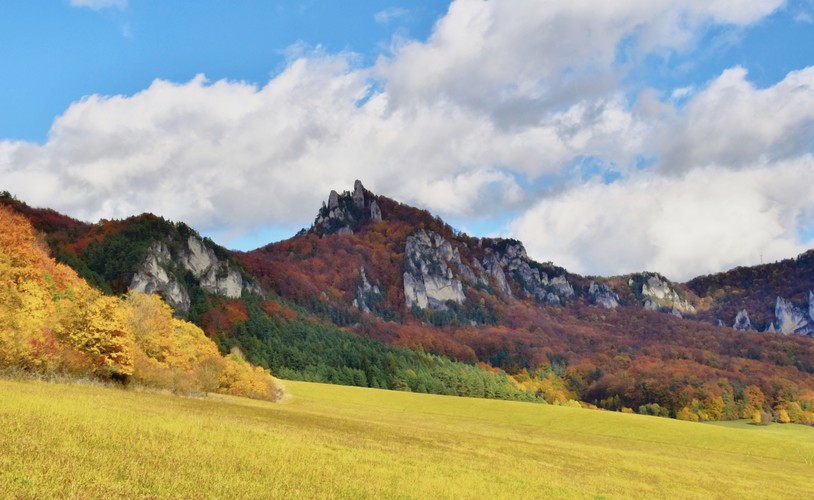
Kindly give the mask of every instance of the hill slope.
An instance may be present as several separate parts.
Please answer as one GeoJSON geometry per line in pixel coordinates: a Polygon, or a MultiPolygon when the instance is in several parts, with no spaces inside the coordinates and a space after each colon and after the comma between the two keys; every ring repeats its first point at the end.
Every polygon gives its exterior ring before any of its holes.
{"type": "Polygon", "coordinates": [[[272,400],[282,397],[282,390],[268,372],[250,366],[236,354],[222,359],[213,342],[195,325],[172,317],[170,308],[157,296],[131,291],[125,298],[106,296],[91,287],[70,268],[51,259],[36,236],[28,220],[4,206],[0,206],[0,371],[89,377],[126,383],[133,380],[145,385],[184,391],[219,391],[272,400]]]}
{"type": "MultiPolygon", "coordinates": [[[[5,200],[45,230],[53,252],[82,272],[83,266],[112,291],[128,287],[158,292],[180,307],[185,293],[190,307],[176,312],[195,320],[225,351],[238,345],[252,362],[292,378],[426,392],[507,397],[533,397],[560,404],[576,399],[617,411],[625,407],[648,413],[714,420],[750,416],[754,411],[777,412],[793,403],[808,412],[814,404],[814,341],[807,335],[772,335],[720,325],[743,296],[740,289],[713,289],[696,280],[687,285],[672,283],[654,271],[608,278],[579,276],[555,265],[531,260],[519,240],[474,238],[460,233],[427,212],[373,194],[357,181],[352,192],[331,192],[311,228],[290,239],[249,252],[228,252],[183,225],[147,215],[90,226],[5,200]],[[428,355],[448,356],[471,366],[449,365],[428,355]],[[496,373],[503,382],[493,384],[492,368],[506,371],[496,373]],[[219,277],[233,285],[218,287],[219,277]]],[[[780,308],[772,325],[805,323],[812,313],[797,306],[780,308]]],[[[791,269],[800,288],[813,281],[804,267],[791,269]]],[[[767,289],[792,297],[781,285],[790,280],[773,280],[767,289]]]]}
{"type": "Polygon", "coordinates": [[[814,428],[794,425],[720,427],[632,415],[523,403],[454,398],[294,382],[285,383],[293,397],[282,405],[235,399],[193,399],[92,387],[0,380],[0,441],[6,445],[0,457],[0,492],[11,497],[161,497],[386,498],[455,498],[602,497],[808,498],[814,453],[814,428]]]}

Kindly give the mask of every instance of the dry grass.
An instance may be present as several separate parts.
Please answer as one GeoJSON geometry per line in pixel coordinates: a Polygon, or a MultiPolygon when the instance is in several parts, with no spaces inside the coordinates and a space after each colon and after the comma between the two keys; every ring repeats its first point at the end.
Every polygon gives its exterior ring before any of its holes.
{"type": "Polygon", "coordinates": [[[295,382],[285,383],[293,397],[277,404],[220,396],[200,399],[89,386],[30,381],[0,381],[0,497],[183,498],[412,498],[649,497],[716,498],[809,497],[814,464],[814,429],[795,425],[756,427],[739,424],[725,426],[696,424],[657,418],[521,403],[423,395],[295,382]]]}

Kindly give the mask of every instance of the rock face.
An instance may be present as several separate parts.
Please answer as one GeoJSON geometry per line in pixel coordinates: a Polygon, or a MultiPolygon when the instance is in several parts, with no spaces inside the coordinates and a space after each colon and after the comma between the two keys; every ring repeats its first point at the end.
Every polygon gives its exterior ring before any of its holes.
{"type": "Polygon", "coordinates": [[[198,282],[201,288],[208,293],[233,298],[239,298],[244,290],[259,291],[256,286],[245,282],[238,268],[228,261],[219,259],[214,250],[196,235],[190,235],[186,241],[176,246],[173,252],[165,242],[155,242],[150,248],[144,262],[133,276],[129,288],[136,291],[147,293],[159,293],[175,310],[188,311],[191,303],[188,291],[178,278],[177,271],[188,270],[198,282]]]}
{"type": "Polygon", "coordinates": [[[181,253],[179,257],[181,265],[192,273],[200,282],[201,287],[209,293],[230,298],[240,298],[244,287],[244,282],[241,274],[230,262],[219,260],[212,249],[205,245],[202,240],[194,236],[190,236],[187,241],[188,252],[181,253]]]}
{"type": "Polygon", "coordinates": [[[515,240],[499,240],[486,250],[482,265],[494,279],[497,286],[505,295],[512,296],[512,290],[509,281],[514,281],[518,286],[520,298],[534,298],[540,303],[552,305],[558,305],[575,296],[574,288],[568,281],[565,275],[550,276],[536,263],[529,258],[523,245],[515,240]]]}
{"type": "Polygon", "coordinates": [[[775,309],[775,323],[777,331],[784,334],[792,334],[809,335],[814,334],[814,321],[811,316],[811,292],[809,292],[809,307],[807,311],[780,297],[777,297],[775,309]]]}
{"type": "Polygon", "coordinates": [[[456,277],[450,265],[458,267],[462,265],[458,251],[453,249],[449,241],[431,231],[420,230],[407,238],[405,249],[405,259],[403,279],[405,301],[408,308],[416,306],[422,309],[429,307],[441,310],[446,309],[446,301],[452,301],[461,304],[466,300],[461,282],[456,277]]]}
{"type": "Polygon", "coordinates": [[[370,217],[372,221],[382,221],[382,215],[381,210],[376,200],[372,200],[370,207],[370,217]]]}
{"type": "Polygon", "coordinates": [[[660,310],[680,315],[695,313],[695,308],[674,289],[669,281],[658,273],[645,272],[632,275],[628,283],[631,288],[637,295],[641,297],[643,308],[651,310],[660,310]]]}
{"type": "Polygon", "coordinates": [[[734,330],[745,331],[754,330],[753,326],[751,322],[746,309],[743,309],[737,313],[733,326],[734,330]]]}
{"type": "Polygon", "coordinates": [[[172,261],[169,249],[163,242],[154,242],[149,249],[147,257],[142,265],[132,278],[129,289],[139,292],[150,294],[160,294],[168,304],[177,310],[188,311],[191,304],[189,296],[185,288],[180,285],[174,274],[167,273],[167,269],[172,261]]]}
{"type": "Polygon", "coordinates": [[[353,191],[340,194],[335,191],[330,192],[327,204],[323,204],[314,223],[314,230],[322,236],[330,234],[348,235],[353,234],[360,224],[368,220],[381,221],[382,217],[381,209],[373,194],[366,190],[360,181],[356,179],[353,191]]]}
{"type": "Polygon", "coordinates": [[[356,291],[356,297],[353,302],[353,305],[363,312],[368,314],[371,312],[371,308],[384,300],[380,289],[377,285],[369,283],[364,267],[360,267],[360,272],[361,282],[356,291]]]}
{"type": "Polygon", "coordinates": [[[619,296],[609,288],[607,284],[591,281],[589,286],[588,293],[592,303],[596,305],[599,305],[607,309],[614,309],[619,306],[619,296]]]}

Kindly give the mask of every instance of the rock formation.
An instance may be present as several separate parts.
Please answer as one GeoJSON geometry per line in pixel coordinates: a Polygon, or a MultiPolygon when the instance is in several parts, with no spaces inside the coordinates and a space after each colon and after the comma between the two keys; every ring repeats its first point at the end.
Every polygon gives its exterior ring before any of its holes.
{"type": "MultiPolygon", "coordinates": [[[[775,310],[775,325],[778,332],[785,334],[794,334],[809,335],[814,333],[814,322],[810,316],[811,302],[809,299],[809,310],[807,311],[780,297],[777,296],[775,310]]],[[[811,298],[811,291],[808,297],[811,298]]]]}
{"type": "Polygon", "coordinates": [[[162,242],[155,242],[150,247],[144,262],[132,278],[129,289],[139,292],[150,294],[160,294],[167,303],[177,310],[188,311],[191,304],[189,296],[185,288],[180,285],[174,274],[168,273],[166,268],[171,268],[172,258],[167,245],[162,242]]]}
{"type": "Polygon", "coordinates": [[[365,269],[362,265],[360,269],[361,282],[356,291],[356,297],[353,302],[353,305],[363,312],[368,314],[371,312],[371,308],[384,300],[379,286],[375,284],[371,284],[366,275],[365,269]]]}
{"type": "Polygon", "coordinates": [[[258,286],[246,282],[238,268],[227,259],[219,259],[213,249],[197,235],[190,235],[186,241],[174,244],[172,249],[164,242],[159,241],[152,244],[144,261],[132,278],[129,288],[136,291],[147,293],[158,293],[172,306],[177,310],[188,312],[191,304],[189,292],[179,278],[178,272],[189,271],[198,282],[201,288],[208,293],[233,298],[239,298],[244,289],[259,292],[258,286]]]}
{"type": "Polygon", "coordinates": [[[671,312],[675,311],[682,315],[695,313],[695,308],[675,290],[669,281],[658,273],[645,272],[632,275],[628,283],[632,290],[641,298],[643,307],[650,310],[661,310],[667,312],[671,312]]]}
{"type": "Polygon", "coordinates": [[[589,286],[588,293],[592,303],[596,305],[599,305],[607,309],[614,309],[619,306],[619,298],[617,294],[613,292],[607,284],[591,281],[589,286]]]}
{"type": "Polygon", "coordinates": [[[446,309],[446,301],[452,301],[461,304],[466,299],[461,282],[455,276],[450,264],[458,266],[462,265],[457,250],[453,250],[450,242],[439,235],[431,231],[420,230],[407,238],[405,249],[405,260],[403,278],[405,301],[408,308],[416,306],[422,309],[429,307],[441,310],[446,309]]]}
{"type": "Polygon", "coordinates": [[[366,190],[360,181],[356,179],[353,191],[340,194],[333,190],[329,194],[327,205],[323,204],[314,223],[314,230],[322,236],[330,234],[348,235],[353,233],[363,223],[368,220],[381,221],[382,217],[381,209],[373,194],[366,190]]]}
{"type": "Polygon", "coordinates": [[[751,322],[746,309],[743,309],[737,313],[733,326],[734,330],[745,331],[754,330],[753,326],[751,322]]]}

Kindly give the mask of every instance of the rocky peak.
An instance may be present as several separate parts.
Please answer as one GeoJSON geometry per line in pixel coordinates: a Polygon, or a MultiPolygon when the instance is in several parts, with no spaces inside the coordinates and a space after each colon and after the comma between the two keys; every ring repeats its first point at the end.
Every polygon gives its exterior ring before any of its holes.
{"type": "Polygon", "coordinates": [[[373,194],[365,189],[361,181],[355,180],[353,192],[346,191],[341,194],[334,190],[330,192],[327,204],[324,203],[315,220],[313,229],[322,236],[330,234],[352,234],[360,225],[369,220],[376,221],[382,220],[382,214],[381,209],[373,194]]]}
{"type": "Polygon", "coordinates": [[[360,180],[356,180],[354,184],[354,189],[352,195],[353,202],[355,206],[359,209],[364,209],[365,203],[365,190],[360,180]]]}

